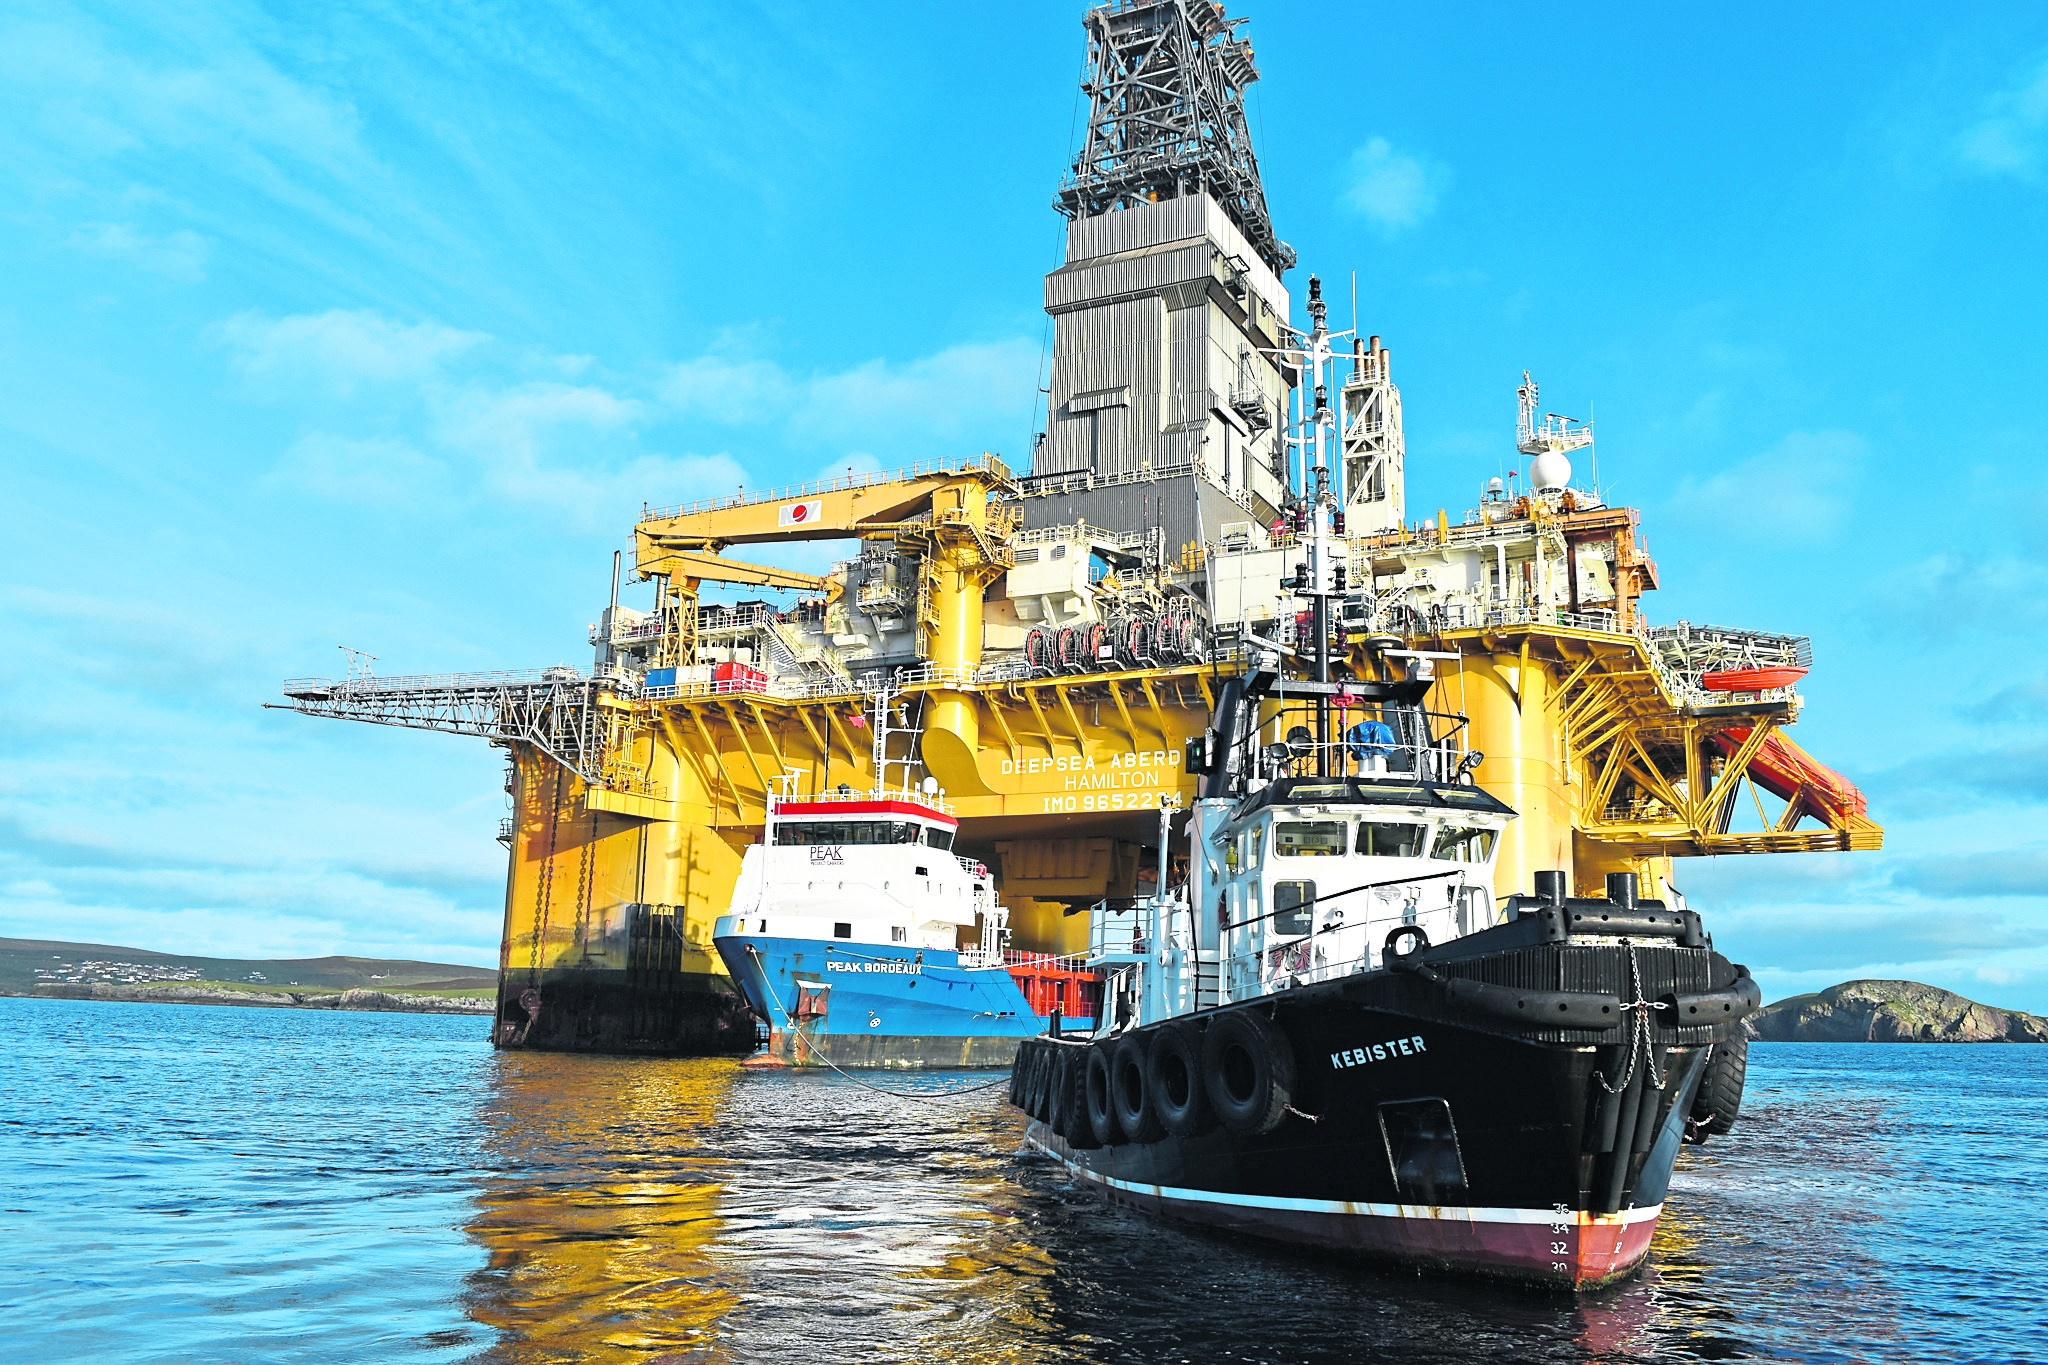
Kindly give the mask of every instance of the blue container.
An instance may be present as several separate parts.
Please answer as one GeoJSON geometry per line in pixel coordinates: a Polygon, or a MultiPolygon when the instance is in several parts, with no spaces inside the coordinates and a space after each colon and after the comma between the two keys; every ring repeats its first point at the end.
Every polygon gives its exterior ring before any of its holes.
{"type": "Polygon", "coordinates": [[[648,670],[645,679],[646,685],[650,687],[669,687],[675,685],[677,669],[673,667],[648,670]]]}

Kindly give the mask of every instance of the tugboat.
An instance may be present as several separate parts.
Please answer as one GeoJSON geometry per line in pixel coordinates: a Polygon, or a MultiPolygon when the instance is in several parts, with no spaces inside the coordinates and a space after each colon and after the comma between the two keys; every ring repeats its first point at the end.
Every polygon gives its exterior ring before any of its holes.
{"type": "Polygon", "coordinates": [[[1383,705],[1387,728],[1411,739],[1362,758],[1348,775],[1302,738],[1247,755],[1250,708],[1281,681],[1270,665],[1222,688],[1208,762],[1193,755],[1209,792],[1190,811],[1188,892],[1094,914],[1090,964],[1108,970],[1105,1011],[1093,1036],[1033,1038],[1019,1052],[1009,1099],[1031,1116],[1026,1141],[1132,1206],[1216,1227],[1424,1266],[1587,1288],[1628,1276],[1645,1258],[1681,1141],[1727,1131],[1739,1106],[1744,1052],[1738,1022],[1761,1002],[1749,972],[1715,953],[1696,913],[1636,898],[1633,873],[1610,875],[1605,899],[1567,897],[1563,872],[1537,872],[1533,891],[1494,906],[1492,851],[1514,811],[1465,779],[1472,758],[1455,743],[1463,719],[1425,710],[1428,659],[1412,659],[1413,679],[1348,685],[1383,705]]]}
{"type": "Polygon", "coordinates": [[[1093,910],[1089,964],[1105,971],[1105,1004],[1091,1036],[1034,1037],[1019,1050],[1009,1100],[1029,1115],[1026,1140],[1120,1202],[1213,1227],[1431,1268],[1586,1289],[1628,1276],[1644,1261],[1681,1143],[1728,1131],[1739,1107],[1745,1049],[1738,1024],[1761,1000],[1748,971],[1716,953],[1695,912],[1638,896],[1634,873],[1609,875],[1604,899],[1569,896],[1564,871],[1537,871],[1531,893],[1495,897],[1494,852],[1515,811],[1475,784],[1464,716],[1429,709],[1435,657],[1387,636],[1371,642],[1372,676],[1331,680],[1329,599],[1345,593],[1326,470],[1317,467],[1314,493],[1292,509],[1303,562],[1289,587],[1309,604],[1299,652],[1247,636],[1243,671],[1221,682],[1208,734],[1190,743],[1186,767],[1204,780],[1186,820],[1187,873],[1174,894],[1164,867],[1171,807],[1161,809],[1159,894],[1133,905],[1093,910]],[[1361,708],[1374,717],[1333,734],[1332,718],[1361,708]]]}
{"type": "MultiPolygon", "coordinates": [[[[930,777],[913,787],[907,776],[902,787],[772,795],[761,842],[746,850],[728,913],[714,922],[714,945],[768,1037],[761,1064],[799,1066],[919,1068],[997,1068],[1012,1065],[1020,1040],[1066,1025],[1092,1032],[1099,982],[1079,959],[1010,951],[1006,916],[987,865],[952,852],[959,823],[930,777]]],[[[873,707],[877,774],[916,760],[887,757],[890,736],[916,733],[892,726],[886,697],[873,707]]]]}

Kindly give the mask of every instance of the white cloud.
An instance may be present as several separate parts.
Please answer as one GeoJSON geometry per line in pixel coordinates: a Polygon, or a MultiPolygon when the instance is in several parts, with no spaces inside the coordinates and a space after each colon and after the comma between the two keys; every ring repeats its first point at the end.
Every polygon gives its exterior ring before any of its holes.
{"type": "Polygon", "coordinates": [[[680,415],[697,417],[723,424],[734,425],[768,420],[795,395],[796,385],[777,365],[761,360],[738,360],[709,355],[675,365],[657,387],[658,396],[680,415]]]}
{"type": "Polygon", "coordinates": [[[447,361],[490,339],[486,334],[459,330],[429,321],[407,326],[369,309],[291,315],[275,320],[254,312],[240,313],[213,328],[213,337],[230,350],[230,368],[247,383],[270,390],[308,386],[347,397],[362,383],[419,383],[438,376],[447,361]]]}
{"type": "Polygon", "coordinates": [[[1735,533],[1750,539],[1786,539],[1803,542],[1830,541],[1839,535],[1849,515],[1858,478],[1870,455],[1866,441],[1857,434],[1845,431],[1793,432],[1767,451],[1700,474],[1687,474],[1673,495],[1671,504],[1690,521],[1711,521],[1721,534],[1735,533]]]}
{"type": "Polygon", "coordinates": [[[273,483],[297,487],[325,497],[393,509],[411,508],[428,496],[445,488],[447,470],[440,462],[419,452],[406,441],[388,438],[352,439],[317,430],[302,437],[291,446],[269,477],[273,483]]]}
{"type": "Polygon", "coordinates": [[[1449,187],[1451,172],[1411,154],[1397,152],[1385,138],[1375,137],[1354,152],[1349,166],[1348,187],[1343,195],[1345,203],[1390,236],[1419,224],[1434,211],[1439,195],[1449,187]]]}
{"type": "Polygon", "coordinates": [[[957,345],[903,364],[874,359],[848,370],[814,376],[804,382],[790,421],[791,433],[797,440],[814,443],[856,442],[901,448],[907,437],[958,439],[997,422],[1014,423],[1036,385],[1041,350],[1037,342],[1017,338],[1004,341],[957,345]]]}
{"type": "Polygon", "coordinates": [[[251,392],[284,404],[347,397],[290,445],[268,480],[353,502],[404,505],[428,490],[479,489],[505,500],[547,507],[571,525],[594,528],[635,512],[642,501],[656,504],[788,481],[786,472],[746,468],[727,453],[669,453],[646,449],[647,432],[672,421],[750,429],[808,462],[823,457],[822,477],[892,468],[939,454],[971,456],[993,445],[1033,391],[1039,345],[1023,338],[953,346],[911,361],[870,360],[850,368],[799,375],[770,360],[714,352],[667,367],[647,381],[605,375],[593,358],[517,351],[486,335],[430,321],[407,324],[363,308],[274,318],[247,312],[216,325],[212,335],[228,352],[230,369],[251,392]],[[363,421],[376,423],[374,435],[346,429],[363,421]]]}
{"type": "Polygon", "coordinates": [[[541,381],[502,387],[478,384],[460,390],[443,400],[437,426],[444,441],[473,451],[495,466],[527,467],[537,463],[549,435],[561,427],[579,427],[600,433],[629,426],[641,416],[643,404],[596,386],[541,381]]]}
{"type": "Polygon", "coordinates": [[[87,223],[66,236],[65,244],[93,255],[123,260],[140,268],[180,282],[194,282],[204,278],[208,250],[206,241],[194,231],[179,229],[159,238],[150,236],[129,223],[87,223]]]}
{"type": "Polygon", "coordinates": [[[228,162],[269,170],[262,148],[280,150],[331,169],[368,163],[358,135],[360,121],[352,105],[317,88],[290,79],[234,33],[209,32],[192,59],[139,60],[113,48],[113,35],[85,22],[12,25],[0,34],[0,81],[35,98],[44,126],[81,151],[111,156],[143,148],[209,149],[228,162]]]}
{"type": "Polygon", "coordinates": [[[1956,145],[1958,158],[1973,171],[1986,176],[2009,176],[2024,180],[2037,179],[2048,134],[2048,60],[2041,60],[2013,86],[1988,100],[1986,117],[1961,132],[1956,145]]]}

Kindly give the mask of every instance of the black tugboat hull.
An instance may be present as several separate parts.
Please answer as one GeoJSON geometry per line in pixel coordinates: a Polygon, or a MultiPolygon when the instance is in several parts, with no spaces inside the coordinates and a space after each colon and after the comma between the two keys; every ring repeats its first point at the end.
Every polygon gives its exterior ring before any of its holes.
{"type": "Polygon", "coordinates": [[[1146,1211],[1235,1232],[1450,1272],[1479,1274],[1578,1289],[1609,1283],[1635,1272],[1647,1255],[1710,1046],[1732,1023],[1683,1025],[1680,1014],[1741,973],[1705,948],[1555,942],[1496,952],[1462,952],[1427,973],[1375,971],[1168,1022],[1201,1037],[1238,1009],[1260,1013],[1291,1050],[1292,1085],[1285,1112],[1265,1133],[1231,1133],[1212,1117],[1194,1135],[1128,1142],[1117,1129],[1099,1146],[1077,1098],[1060,1115],[1030,1093],[1033,1070],[1079,1074],[1092,1041],[1038,1038],[1020,1056],[1020,1097],[1033,1118],[1026,1139],[1116,1200],[1146,1211]],[[1517,1028],[1509,1015],[1527,1007],[1557,1010],[1588,1028],[1517,1028]],[[1581,989],[1520,991],[1496,983],[1477,1003],[1453,981],[1510,982],[1518,975],[1581,989]],[[1599,978],[1611,983],[1605,1007],[1617,1024],[1597,1028],[1599,978]]]}

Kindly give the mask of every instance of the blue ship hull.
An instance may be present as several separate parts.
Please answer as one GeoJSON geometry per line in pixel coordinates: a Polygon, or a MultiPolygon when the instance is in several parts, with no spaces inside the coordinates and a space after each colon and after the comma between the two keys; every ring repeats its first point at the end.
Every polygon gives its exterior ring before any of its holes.
{"type": "MultiPolygon", "coordinates": [[[[962,967],[956,951],[735,934],[716,937],[715,945],[747,1002],[769,1026],[768,1057],[792,1065],[918,1068],[1010,1066],[1021,1040],[1047,1032],[1051,1019],[1035,1014],[1014,977],[1003,967],[962,967]]],[[[1062,1020],[1063,1029],[1092,1031],[1092,1019],[1062,1020]]]]}

